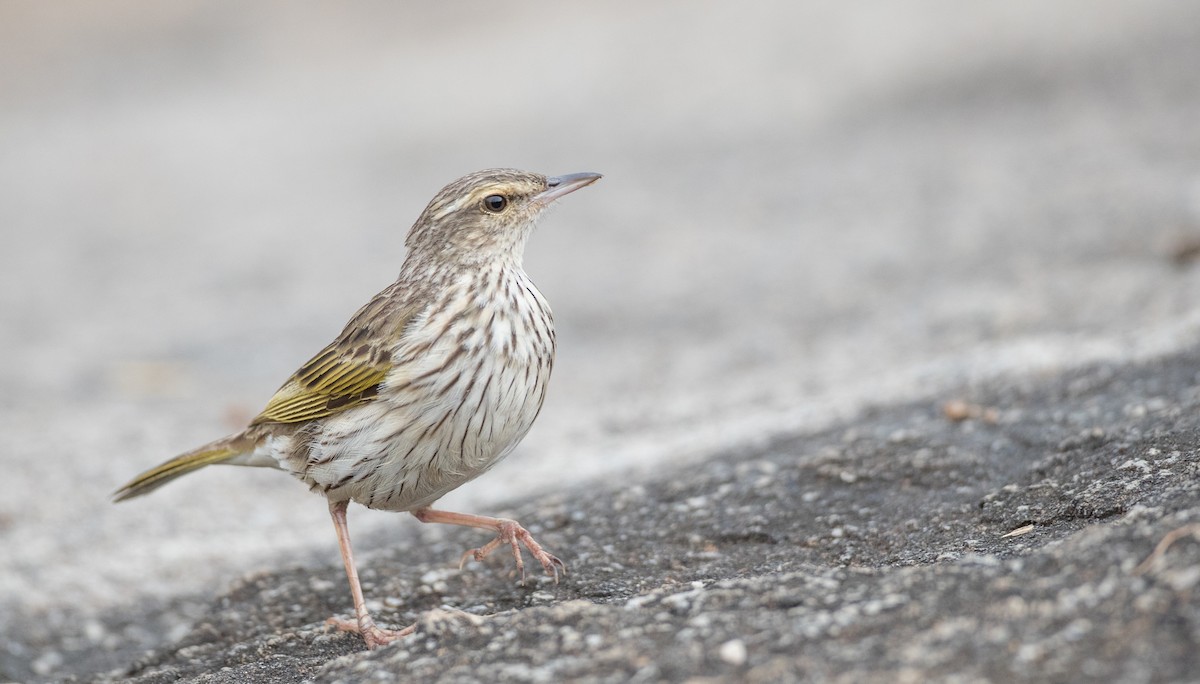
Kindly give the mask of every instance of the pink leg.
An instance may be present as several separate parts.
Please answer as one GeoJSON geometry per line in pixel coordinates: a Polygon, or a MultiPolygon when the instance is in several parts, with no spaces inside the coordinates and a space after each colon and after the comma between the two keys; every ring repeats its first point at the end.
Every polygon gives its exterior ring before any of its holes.
{"type": "Polygon", "coordinates": [[[523,582],[525,575],[520,546],[524,545],[535,559],[539,561],[547,574],[557,582],[559,570],[566,574],[566,566],[561,560],[545,551],[540,544],[533,539],[530,533],[514,520],[436,510],[429,508],[423,508],[411,512],[417,519],[424,523],[440,523],[471,527],[496,531],[497,537],[482,547],[469,550],[464,553],[460,561],[460,569],[469,556],[480,562],[499,546],[507,544],[511,549],[523,582]]]}
{"type": "Polygon", "coordinates": [[[341,630],[359,633],[363,638],[368,648],[373,649],[380,645],[384,645],[414,632],[415,624],[399,631],[383,629],[375,625],[366,608],[350,543],[346,513],[348,501],[330,502],[329,506],[337,534],[340,549],[351,590],[355,608],[356,620],[350,620],[334,617],[329,618],[326,622],[341,630]]]}

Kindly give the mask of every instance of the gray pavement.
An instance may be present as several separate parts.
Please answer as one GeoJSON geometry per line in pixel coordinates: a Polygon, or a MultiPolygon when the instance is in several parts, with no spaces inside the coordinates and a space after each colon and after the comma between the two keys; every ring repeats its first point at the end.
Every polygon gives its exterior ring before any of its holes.
{"type": "Polygon", "coordinates": [[[372,653],[363,652],[357,636],[333,633],[322,620],[344,603],[339,566],[328,562],[251,574],[199,609],[183,636],[133,660],[127,636],[140,614],[127,612],[93,630],[121,645],[112,677],[143,683],[198,678],[206,682],[281,681],[696,681],[972,681],[1193,681],[1200,668],[1200,609],[1193,597],[1200,580],[1200,470],[1193,447],[1200,432],[1200,397],[1195,370],[1200,358],[1194,351],[1132,366],[1100,364],[1018,387],[1001,381],[956,397],[979,416],[955,421],[928,400],[878,409],[835,429],[782,438],[761,449],[736,449],[630,486],[577,486],[510,511],[522,520],[537,520],[542,541],[570,554],[575,572],[557,586],[544,578],[517,587],[500,559],[462,572],[445,564],[473,540],[471,533],[420,534],[380,546],[364,563],[378,617],[419,625],[413,638],[372,653]]]}
{"type": "MultiPolygon", "coordinates": [[[[657,482],[686,468],[868,420],[872,407],[900,407],[987,387],[1066,382],[1079,367],[1121,369],[1191,349],[1200,330],[1200,275],[1185,255],[1200,236],[1200,8],[1182,2],[929,2],[843,5],[808,3],[613,3],[570,7],[472,2],[422,10],[372,1],[304,8],[284,3],[5,3],[0,9],[0,312],[0,427],[9,438],[0,455],[0,679],[57,678],[120,668],[136,650],[191,638],[212,597],[276,576],[289,583],[312,567],[336,584],[334,540],[322,501],[277,472],[210,469],[122,507],[108,504],[107,493],[138,470],[234,428],[399,269],[404,231],[439,186],[464,172],[501,164],[556,173],[595,169],[607,177],[550,215],[531,243],[526,266],[556,310],[561,349],[547,406],[530,436],[505,464],[448,498],[445,505],[484,513],[551,496],[657,482]]],[[[406,517],[353,511],[355,533],[398,560],[431,534],[406,517]]],[[[507,586],[490,566],[462,599],[507,586]]],[[[649,565],[628,597],[666,581],[649,565]]],[[[340,610],[342,586],[321,591],[321,609],[340,610]]],[[[805,571],[824,577],[842,565],[809,557],[805,571]]],[[[1092,524],[1101,536],[1139,503],[1092,524]]],[[[938,574],[937,554],[911,561],[938,574]]],[[[851,557],[849,562],[879,567],[887,559],[851,557]]],[[[577,597],[567,585],[550,603],[577,597]]]]}

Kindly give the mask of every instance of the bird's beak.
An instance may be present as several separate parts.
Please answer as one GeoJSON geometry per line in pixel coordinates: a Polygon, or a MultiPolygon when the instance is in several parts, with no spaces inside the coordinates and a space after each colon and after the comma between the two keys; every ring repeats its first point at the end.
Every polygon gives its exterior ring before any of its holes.
{"type": "Polygon", "coordinates": [[[534,202],[546,205],[568,194],[593,183],[602,177],[600,173],[582,172],[547,178],[547,189],[531,198],[534,202]]]}

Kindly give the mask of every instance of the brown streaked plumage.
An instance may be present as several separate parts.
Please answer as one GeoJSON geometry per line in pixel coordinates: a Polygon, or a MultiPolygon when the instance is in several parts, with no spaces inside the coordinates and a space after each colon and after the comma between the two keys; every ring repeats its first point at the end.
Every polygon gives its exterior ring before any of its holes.
{"type": "Polygon", "coordinates": [[[377,295],[353,316],[339,336],[291,376],[243,431],[181,455],[138,476],[115,493],[115,501],[140,496],[184,474],[215,463],[284,469],[327,497],[355,604],[355,620],[331,619],[339,628],[360,633],[370,648],[395,640],[413,629],[389,630],[376,626],[365,607],[348,536],[346,510],[350,501],[382,510],[409,511],[422,522],[440,522],[496,531],[496,539],[463,555],[481,560],[501,545],[509,546],[523,575],[522,544],[555,580],[564,563],[548,553],[515,521],[435,510],[429,507],[444,494],[490,469],[522,439],[541,408],[556,351],[551,309],[522,269],[523,247],[539,216],[550,203],[601,178],[598,174],[582,173],[552,178],[510,169],[491,169],[466,176],[441,189],[414,224],[405,240],[408,252],[397,281],[377,295]]]}

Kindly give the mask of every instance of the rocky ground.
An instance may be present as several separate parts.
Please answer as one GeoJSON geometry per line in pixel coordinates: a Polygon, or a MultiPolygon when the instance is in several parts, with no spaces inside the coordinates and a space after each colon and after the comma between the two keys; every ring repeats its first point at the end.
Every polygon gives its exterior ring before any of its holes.
{"type": "Polygon", "coordinates": [[[71,5],[15,0],[0,4],[0,624],[0,681],[575,680],[1198,681],[1196,412],[1200,329],[1200,5],[1167,0],[845,3],[616,0],[549,8],[542,2],[328,3],[115,0],[71,5]],[[238,427],[400,267],[404,231],[438,187],[465,172],[501,164],[548,172],[603,171],[605,179],[561,204],[531,240],[525,265],[554,307],[561,346],[545,410],[519,450],[485,477],[448,495],[444,508],[519,517],[572,568],[560,584],[533,575],[523,587],[500,556],[458,572],[453,563],[480,535],[421,525],[409,517],[352,509],[351,521],[369,598],[382,621],[420,624],[416,637],[373,653],[322,623],[350,606],[324,502],[268,470],[210,468],[147,497],[114,507],[107,495],[138,471],[238,427]]]}
{"type": "Polygon", "coordinates": [[[573,486],[504,512],[525,521],[572,569],[558,585],[541,576],[519,586],[506,556],[460,571],[451,565],[460,550],[480,541],[476,533],[419,529],[403,538],[372,538],[362,543],[365,588],[380,619],[395,624],[418,623],[415,636],[373,652],[364,651],[357,636],[331,631],[322,621],[348,608],[342,568],[328,561],[249,574],[213,600],[190,596],[193,623],[176,638],[161,639],[157,616],[180,611],[180,605],[148,605],[107,616],[83,631],[59,624],[30,646],[51,649],[91,643],[70,656],[81,681],[96,667],[113,679],[136,682],[477,681],[483,676],[494,681],[902,681],[1189,681],[1200,671],[1200,458],[1200,353],[1184,353],[1130,366],[1099,365],[1058,376],[967,389],[957,395],[871,409],[859,419],[819,433],[789,436],[762,448],[730,451],[689,468],[666,470],[644,480],[573,486]]]}

